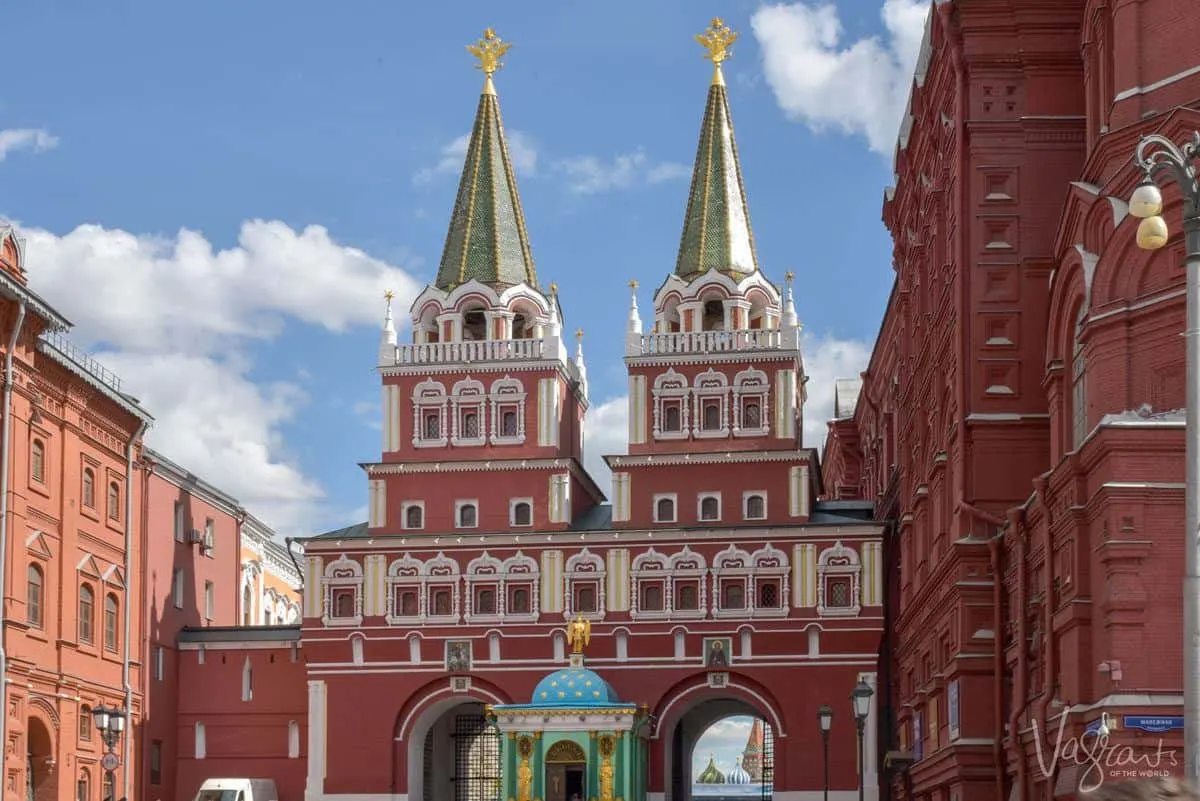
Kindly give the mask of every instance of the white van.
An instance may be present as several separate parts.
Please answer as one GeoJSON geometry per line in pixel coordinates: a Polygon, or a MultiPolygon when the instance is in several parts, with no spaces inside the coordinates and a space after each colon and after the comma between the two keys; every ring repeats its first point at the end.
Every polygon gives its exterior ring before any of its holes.
{"type": "Polygon", "coordinates": [[[275,781],[270,779],[231,778],[205,779],[195,798],[195,801],[279,801],[275,781]]]}

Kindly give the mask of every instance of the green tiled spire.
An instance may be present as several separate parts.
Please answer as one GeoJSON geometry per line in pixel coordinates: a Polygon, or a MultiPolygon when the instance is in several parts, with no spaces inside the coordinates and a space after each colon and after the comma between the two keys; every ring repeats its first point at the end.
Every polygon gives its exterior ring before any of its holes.
{"type": "Polygon", "coordinates": [[[479,103],[436,282],[437,287],[447,290],[473,279],[486,283],[511,285],[524,282],[537,287],[536,273],[515,177],[504,133],[498,101],[491,75],[501,65],[498,59],[508,48],[490,28],[476,46],[467,47],[480,61],[487,78],[479,103]]]}
{"type": "Polygon", "coordinates": [[[746,274],[758,270],[756,254],[721,63],[729,56],[729,48],[737,37],[720,19],[715,19],[706,33],[695,38],[707,49],[706,58],[714,62],[714,72],[701,129],[675,274],[690,279],[710,269],[746,274]]]}

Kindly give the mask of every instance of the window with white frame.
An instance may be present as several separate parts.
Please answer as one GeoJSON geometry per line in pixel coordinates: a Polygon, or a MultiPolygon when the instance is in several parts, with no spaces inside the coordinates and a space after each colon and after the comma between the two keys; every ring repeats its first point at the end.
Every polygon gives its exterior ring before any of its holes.
{"type": "Polygon", "coordinates": [[[174,501],[174,513],[173,518],[174,536],[175,542],[185,543],[186,535],[185,527],[186,523],[185,506],[183,501],[174,501]]]}
{"type": "Polygon", "coordinates": [[[578,615],[590,620],[603,620],[605,616],[605,605],[606,565],[602,557],[585,548],[566,560],[564,575],[567,591],[565,595],[563,618],[570,620],[578,615]]]}
{"type": "Polygon", "coordinates": [[[362,606],[364,577],[362,565],[358,562],[343,556],[326,566],[324,574],[324,607],[322,621],[327,626],[360,625],[363,618],[362,606]]]}
{"type": "Polygon", "coordinates": [[[460,615],[460,601],[459,597],[460,579],[460,572],[458,563],[440,552],[425,564],[426,621],[432,623],[457,623],[460,615]]]}
{"type": "Polygon", "coordinates": [[[712,609],[714,617],[744,616],[749,608],[747,597],[751,590],[752,573],[751,558],[749,553],[731,544],[714,557],[712,575],[712,609]]]}
{"type": "Polygon", "coordinates": [[[720,521],[721,517],[721,497],[720,493],[703,493],[697,497],[697,520],[704,522],[713,522],[720,521]]]}
{"type": "Polygon", "coordinates": [[[767,518],[767,492],[764,490],[752,490],[743,493],[743,518],[746,520],[763,520],[767,518]]]}
{"type": "Polygon", "coordinates": [[[386,609],[386,618],[389,624],[395,625],[399,624],[418,625],[423,622],[425,616],[423,591],[424,577],[424,563],[405,553],[404,556],[390,563],[386,576],[387,594],[386,609]]]}
{"type": "Polygon", "coordinates": [[[490,442],[495,445],[516,445],[523,444],[526,438],[525,415],[527,393],[524,385],[517,379],[506,376],[493,382],[488,396],[491,409],[492,423],[490,442]]]}
{"type": "Polygon", "coordinates": [[[630,615],[635,620],[667,619],[670,612],[669,596],[670,586],[669,560],[667,556],[658,552],[652,547],[633,559],[630,570],[631,588],[631,604],[630,615]]]}
{"type": "Polygon", "coordinates": [[[668,595],[672,619],[693,618],[698,619],[706,616],[706,586],[705,579],[708,571],[706,561],[702,555],[685,546],[682,550],[671,556],[668,564],[670,579],[672,583],[671,591],[668,595]]]}
{"type": "Polygon", "coordinates": [[[750,555],[753,574],[751,605],[753,617],[785,616],[789,608],[789,587],[788,583],[789,563],[785,553],[768,543],[750,555]]]}
{"type": "Polygon", "coordinates": [[[712,594],[713,616],[718,618],[739,617],[778,617],[787,615],[789,597],[788,579],[789,566],[786,553],[767,543],[752,554],[731,544],[714,558],[712,576],[712,594]]]}
{"type": "Polygon", "coordinates": [[[818,558],[817,565],[818,614],[824,616],[857,616],[861,610],[861,564],[857,550],[844,546],[839,540],[835,545],[821,552],[818,558]]]}
{"type": "Polygon", "coordinates": [[[510,501],[510,524],[515,527],[525,527],[532,526],[533,522],[533,507],[531,498],[519,498],[510,501]]]}
{"type": "Polygon", "coordinates": [[[485,409],[486,392],[483,383],[475,379],[465,378],[453,384],[450,400],[452,411],[452,420],[451,443],[456,446],[478,446],[486,444],[485,409]]]}
{"type": "Polygon", "coordinates": [[[184,605],[184,592],[185,588],[184,571],[182,568],[178,568],[173,572],[172,583],[172,593],[174,606],[181,609],[184,605]]]}
{"type": "Polygon", "coordinates": [[[686,377],[676,372],[672,368],[656,377],[652,388],[653,404],[653,432],[655,439],[665,440],[674,439],[685,439],[689,436],[690,398],[691,392],[686,377]]]}
{"type": "Polygon", "coordinates": [[[406,501],[402,503],[402,528],[411,530],[424,528],[424,503],[421,501],[406,501]]]}
{"type": "Polygon", "coordinates": [[[733,393],[733,436],[762,436],[769,433],[769,380],[766,373],[753,367],[737,373],[734,378],[733,393]]]}
{"type": "Polygon", "coordinates": [[[505,622],[536,622],[540,614],[538,589],[540,585],[540,569],[536,560],[519,552],[503,561],[501,595],[503,602],[502,612],[505,622]]]}
{"type": "Polygon", "coordinates": [[[456,502],[455,509],[455,520],[457,528],[476,528],[478,525],[478,502],[475,500],[462,500],[456,502]]]}
{"type": "Polygon", "coordinates": [[[464,618],[467,623],[487,623],[500,622],[502,618],[501,595],[503,587],[503,565],[501,561],[485,552],[468,563],[466,574],[467,591],[464,618]]]}
{"type": "Polygon", "coordinates": [[[417,384],[413,392],[414,428],[413,443],[414,447],[434,447],[445,446],[449,442],[448,431],[448,396],[444,385],[430,378],[417,384]]]}
{"type": "Polygon", "coordinates": [[[675,494],[658,494],[653,497],[653,520],[657,523],[674,523],[677,519],[677,513],[676,504],[677,498],[675,494]]]}
{"type": "Polygon", "coordinates": [[[729,394],[728,380],[725,374],[711,368],[696,376],[693,387],[694,424],[692,434],[698,438],[710,438],[729,436],[729,394]]]}

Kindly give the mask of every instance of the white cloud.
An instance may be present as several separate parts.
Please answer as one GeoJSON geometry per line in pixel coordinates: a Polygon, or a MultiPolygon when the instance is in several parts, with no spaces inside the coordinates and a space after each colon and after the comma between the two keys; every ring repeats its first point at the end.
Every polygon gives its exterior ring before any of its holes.
{"type": "MultiPolygon", "coordinates": [[[[444,146],[440,152],[440,159],[434,166],[421,169],[415,174],[413,179],[416,184],[428,184],[444,176],[459,174],[463,168],[471,134],[466,133],[444,146]]],[[[532,138],[520,131],[512,130],[504,132],[514,172],[520,174],[532,174],[536,172],[538,153],[536,145],[532,138]]]]}
{"type": "MultiPolygon", "coordinates": [[[[857,340],[843,340],[830,335],[818,338],[805,333],[802,345],[805,369],[809,379],[807,386],[808,398],[804,408],[803,446],[820,450],[824,445],[828,423],[834,416],[834,383],[837,378],[856,378],[867,366],[870,355],[870,344],[857,340]]],[[[607,400],[589,409],[585,422],[585,466],[607,495],[611,485],[611,473],[602,460],[603,455],[628,453],[628,397],[622,396],[607,400]]]]}
{"type": "Polygon", "coordinates": [[[761,48],[765,75],[782,110],[790,117],[804,122],[817,133],[830,128],[865,136],[872,150],[888,155],[892,152],[909,91],[931,0],[884,0],[881,11],[886,37],[873,36],[843,43],[844,30],[834,3],[798,3],[763,6],[752,16],[752,28],[761,48]]]}
{"type": "Polygon", "coordinates": [[[297,382],[256,383],[243,347],[253,340],[269,340],[278,336],[287,320],[339,332],[356,325],[379,325],[385,288],[396,291],[401,308],[414,298],[419,285],[404,271],[333,240],[325,229],[315,225],[298,232],[279,222],[250,221],[243,224],[237,245],[218,252],[202,234],[183,229],[173,240],[84,225],[61,237],[37,228],[21,229],[27,240],[26,263],[31,285],[79,326],[71,334],[77,343],[99,348],[98,359],[122,378],[122,389],[138,396],[156,420],[147,442],[237,498],[283,534],[306,533],[343,522],[345,516],[322,506],[322,488],[296,465],[284,446],[281,431],[307,399],[297,382]]]}
{"type": "Polygon", "coordinates": [[[588,195],[613,190],[621,190],[644,184],[655,184],[689,176],[691,171],[686,165],[671,162],[651,163],[644,151],[639,149],[631,153],[615,156],[611,162],[605,163],[593,156],[582,156],[559,161],[556,166],[567,178],[569,190],[575,194],[588,195]]]}
{"type": "Polygon", "coordinates": [[[0,130],[0,161],[4,161],[10,153],[23,150],[37,153],[55,148],[59,142],[58,138],[43,129],[30,129],[12,129],[0,130]]]}

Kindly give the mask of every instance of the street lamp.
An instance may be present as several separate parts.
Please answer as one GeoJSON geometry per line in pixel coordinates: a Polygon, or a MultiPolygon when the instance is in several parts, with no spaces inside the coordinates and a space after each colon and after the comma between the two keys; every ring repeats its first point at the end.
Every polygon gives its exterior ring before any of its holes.
{"type": "Polygon", "coordinates": [[[870,705],[874,690],[861,678],[851,695],[857,731],[859,763],[858,767],[859,777],[859,801],[864,801],[865,767],[865,754],[864,741],[865,725],[870,709],[870,705]]]}
{"type": "Polygon", "coordinates": [[[823,743],[824,785],[824,801],[828,801],[829,793],[829,738],[832,724],[833,710],[829,705],[822,705],[819,709],[817,714],[820,731],[823,743]]]}
{"type": "MultiPolygon", "coordinates": [[[[116,747],[125,728],[126,712],[116,707],[106,707],[102,703],[92,709],[93,720],[106,748],[106,752],[101,759],[100,765],[107,777],[107,785],[112,788],[112,795],[115,796],[116,783],[115,778],[115,772],[120,765],[120,759],[115,752],[116,747]]],[[[113,796],[103,801],[116,801],[113,796]]]]}
{"type": "Polygon", "coordinates": [[[1195,132],[1189,141],[1181,146],[1158,134],[1144,136],[1136,148],[1135,162],[1145,177],[1130,198],[1129,213],[1140,220],[1136,238],[1138,246],[1147,250],[1159,249],[1168,243],[1169,231],[1163,216],[1163,197],[1155,178],[1162,173],[1179,185],[1183,199],[1183,229],[1185,236],[1186,304],[1186,442],[1185,567],[1183,607],[1184,634],[1183,657],[1185,777],[1193,782],[1200,781],[1200,586],[1200,340],[1197,335],[1200,331],[1200,183],[1197,179],[1197,164],[1200,159],[1200,132],[1195,132]]]}

